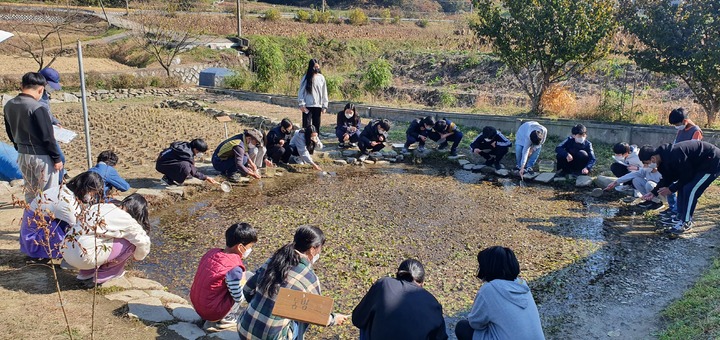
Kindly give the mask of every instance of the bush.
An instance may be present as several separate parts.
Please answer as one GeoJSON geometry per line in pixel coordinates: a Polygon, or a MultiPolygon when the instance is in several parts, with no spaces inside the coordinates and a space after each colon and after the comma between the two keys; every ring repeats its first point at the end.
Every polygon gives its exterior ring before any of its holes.
{"type": "Polygon", "coordinates": [[[263,19],[267,21],[277,21],[281,19],[282,18],[282,14],[281,13],[278,9],[274,8],[269,8],[271,9],[266,10],[263,16],[263,19]]]}
{"type": "Polygon", "coordinates": [[[278,44],[267,37],[258,37],[252,45],[253,66],[257,75],[257,79],[254,86],[257,91],[265,92],[276,86],[278,82],[282,77],[286,68],[285,61],[282,50],[278,44]]]}
{"type": "Polygon", "coordinates": [[[332,13],[329,11],[324,12],[313,10],[312,15],[311,22],[314,23],[330,23],[333,17],[332,13]]]}
{"type": "Polygon", "coordinates": [[[385,24],[389,23],[391,19],[391,13],[389,9],[385,8],[380,13],[380,18],[382,19],[382,23],[385,24]]]}
{"type": "Polygon", "coordinates": [[[4,76],[0,76],[0,92],[14,92],[19,91],[20,87],[21,79],[19,78],[14,78],[9,76],[3,75],[4,76]]]}
{"type": "Polygon", "coordinates": [[[394,16],[391,23],[394,24],[399,24],[401,22],[401,18],[400,15],[395,15],[397,16],[394,16]]]}
{"type": "Polygon", "coordinates": [[[342,99],[343,95],[341,89],[344,79],[342,76],[326,76],[326,84],[329,97],[336,99],[342,99]]]}
{"type": "Polygon", "coordinates": [[[429,25],[429,23],[427,19],[419,19],[421,20],[417,20],[415,23],[418,27],[425,28],[429,25]]]}
{"type": "Polygon", "coordinates": [[[556,84],[548,88],[543,95],[541,99],[541,107],[548,112],[563,115],[573,112],[575,109],[575,95],[568,87],[556,84]]]}
{"type": "Polygon", "coordinates": [[[242,90],[249,90],[254,81],[252,73],[244,68],[234,70],[233,75],[225,77],[223,81],[225,88],[237,89],[242,90]]]}
{"type": "Polygon", "coordinates": [[[366,72],[363,77],[365,89],[372,93],[377,92],[386,88],[392,84],[392,67],[387,60],[380,58],[369,64],[366,72]]]}
{"type": "Polygon", "coordinates": [[[311,18],[311,13],[307,11],[303,10],[298,10],[295,18],[297,21],[304,22],[310,22],[311,18]]]}
{"type": "Polygon", "coordinates": [[[363,25],[368,24],[369,20],[367,16],[363,10],[358,8],[355,8],[349,12],[349,20],[350,24],[355,25],[363,25]]]}
{"type": "Polygon", "coordinates": [[[441,91],[439,95],[439,106],[443,108],[454,107],[457,103],[457,99],[455,95],[451,93],[443,91],[441,91]]]}

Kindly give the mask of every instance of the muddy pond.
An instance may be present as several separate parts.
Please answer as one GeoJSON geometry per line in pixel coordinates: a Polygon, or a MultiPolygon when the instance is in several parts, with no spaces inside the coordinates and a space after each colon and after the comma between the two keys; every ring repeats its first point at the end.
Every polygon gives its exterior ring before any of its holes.
{"type": "MultiPolygon", "coordinates": [[[[420,259],[426,267],[426,288],[442,303],[450,330],[454,328],[455,318],[467,312],[480,285],[475,277],[477,251],[488,246],[501,245],[514,249],[521,263],[521,276],[529,280],[532,288],[536,280],[591,255],[598,260],[587,261],[587,270],[601,272],[606,261],[597,255],[604,245],[603,219],[616,213],[618,209],[611,202],[595,201],[586,194],[538,185],[518,186],[516,180],[492,178],[479,181],[479,175],[467,171],[427,166],[414,167],[398,165],[384,168],[343,167],[329,170],[338,172],[330,176],[321,176],[316,173],[287,173],[283,176],[255,181],[245,186],[234,186],[232,193],[208,192],[168,207],[156,213],[152,232],[153,246],[151,255],[136,267],[167,286],[173,292],[183,295],[188,293],[198,261],[208,248],[224,246],[224,230],[234,222],[248,222],[258,229],[259,240],[246,264],[252,270],[264,262],[277,248],[290,241],[296,227],[303,224],[317,225],[326,233],[327,243],[315,268],[323,286],[323,294],[335,298],[335,311],[349,314],[373,282],[381,277],[393,274],[401,261],[410,257],[420,259]]],[[[356,329],[349,325],[324,329],[313,327],[313,338],[357,338],[356,329]]]]}

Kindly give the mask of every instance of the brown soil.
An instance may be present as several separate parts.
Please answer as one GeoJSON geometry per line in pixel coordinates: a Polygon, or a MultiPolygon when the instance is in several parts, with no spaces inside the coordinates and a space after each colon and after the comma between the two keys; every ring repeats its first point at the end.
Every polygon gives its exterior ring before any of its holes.
{"type": "MultiPolygon", "coordinates": [[[[6,55],[0,55],[0,74],[5,75],[21,75],[25,72],[33,71],[37,71],[38,65],[32,58],[6,55]]],[[[118,63],[109,59],[91,58],[84,58],[84,68],[85,72],[97,72],[101,73],[133,70],[133,68],[118,63]]],[[[79,67],[77,57],[58,57],[51,66],[63,74],[69,73],[78,74],[79,67]]]]}

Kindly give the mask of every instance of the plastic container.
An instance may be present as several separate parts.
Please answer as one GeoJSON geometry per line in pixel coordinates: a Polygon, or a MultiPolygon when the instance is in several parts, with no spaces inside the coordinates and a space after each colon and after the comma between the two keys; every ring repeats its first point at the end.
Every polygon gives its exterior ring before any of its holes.
{"type": "Polygon", "coordinates": [[[538,162],[539,173],[540,172],[554,172],[555,164],[555,162],[551,160],[542,160],[538,162]]]}

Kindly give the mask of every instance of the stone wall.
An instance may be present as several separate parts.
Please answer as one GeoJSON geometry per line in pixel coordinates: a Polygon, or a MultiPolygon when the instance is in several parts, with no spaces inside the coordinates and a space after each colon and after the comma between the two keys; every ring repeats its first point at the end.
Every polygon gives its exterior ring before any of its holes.
{"type": "MultiPolygon", "coordinates": [[[[592,121],[558,119],[526,118],[485,114],[469,114],[412,109],[404,109],[358,104],[355,109],[362,117],[379,118],[384,118],[396,121],[408,121],[417,117],[432,116],[436,119],[447,118],[463,126],[481,129],[487,125],[491,125],[505,133],[514,133],[521,124],[529,120],[538,121],[546,127],[549,135],[563,138],[569,136],[572,126],[580,122],[588,127],[591,140],[607,143],[626,142],[638,145],[656,145],[673,142],[676,131],[672,126],[661,126],[641,125],[592,121]]],[[[279,95],[261,94],[243,91],[213,88],[206,91],[213,93],[231,95],[243,100],[259,101],[287,107],[297,107],[297,101],[295,97],[279,95]]],[[[720,130],[703,129],[704,140],[720,146],[720,130]]],[[[330,102],[328,112],[337,112],[343,109],[346,102],[330,102]]]]}
{"type": "MultiPolygon", "coordinates": [[[[130,98],[151,96],[162,97],[172,97],[184,93],[202,91],[199,88],[192,87],[188,88],[183,88],[161,89],[152,88],[148,89],[123,89],[105,90],[101,89],[87,92],[87,101],[113,100],[130,98]]],[[[51,103],[71,103],[80,102],[81,92],[54,92],[52,96],[51,103]]],[[[0,106],[4,106],[6,102],[13,98],[17,94],[2,94],[0,97],[0,106]]]]}

